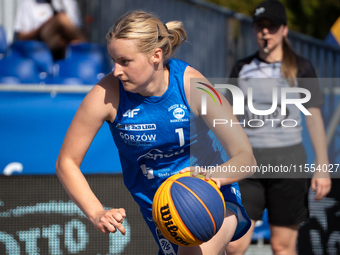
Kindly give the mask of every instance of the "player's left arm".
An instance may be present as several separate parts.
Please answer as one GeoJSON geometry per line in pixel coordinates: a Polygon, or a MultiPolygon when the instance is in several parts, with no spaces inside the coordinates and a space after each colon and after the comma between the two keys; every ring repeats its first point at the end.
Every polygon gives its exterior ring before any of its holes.
{"type": "Polygon", "coordinates": [[[196,83],[198,77],[199,81],[211,85],[207,79],[199,72],[191,67],[187,67],[184,77],[184,83],[185,91],[191,110],[197,117],[201,117],[207,125],[214,133],[227,153],[230,159],[220,166],[228,169],[229,166],[233,166],[238,171],[234,172],[228,172],[208,174],[206,177],[218,178],[221,185],[233,183],[250,176],[253,174],[252,167],[256,165],[256,163],[249,140],[242,127],[239,123],[231,126],[231,120],[234,124],[239,122],[232,112],[232,108],[224,96],[219,91],[218,93],[222,103],[216,98],[217,103],[216,105],[211,97],[207,95],[207,114],[201,114],[202,96],[206,92],[197,88],[200,84],[196,83]],[[218,119],[221,120],[227,120],[228,124],[216,124],[218,119]],[[244,170],[248,167],[248,171],[244,170]]]}
{"type": "MultiPolygon", "coordinates": [[[[306,115],[306,124],[309,134],[315,153],[317,166],[322,166],[320,167],[322,170],[324,165],[328,166],[329,164],[327,150],[326,136],[325,134],[323,121],[319,107],[311,107],[307,110],[313,115],[306,115]]],[[[321,171],[315,171],[315,172],[311,181],[311,186],[315,193],[315,199],[320,200],[330,192],[331,188],[331,181],[329,171],[325,172],[321,171]]]]}

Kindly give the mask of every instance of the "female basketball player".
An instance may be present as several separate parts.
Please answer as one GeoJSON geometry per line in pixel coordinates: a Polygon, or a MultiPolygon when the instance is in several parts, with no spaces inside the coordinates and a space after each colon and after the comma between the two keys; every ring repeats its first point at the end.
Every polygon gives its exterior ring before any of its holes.
{"type": "MultiPolygon", "coordinates": [[[[191,165],[203,166],[208,164],[231,165],[238,169],[242,166],[254,166],[255,162],[250,144],[242,128],[223,125],[213,127],[213,118],[234,119],[230,106],[226,100],[222,98],[222,106],[215,106],[212,99],[207,102],[208,114],[201,115],[201,96],[205,91],[195,88],[201,84],[196,83],[190,88],[190,80],[196,78],[205,79],[199,72],[184,62],[170,57],[179,45],[187,38],[182,23],[177,21],[169,22],[165,25],[149,13],[139,11],[125,15],[118,19],[107,35],[108,51],[114,62],[114,71],[102,79],[85,97],[74,118],[65,137],[56,165],[57,174],[68,194],[98,230],[107,233],[119,231],[124,235],[123,219],[126,215],[124,208],[105,210],[91,190],[80,170],[81,163],[93,139],[103,123],[107,121],[119,152],[125,184],[140,207],[143,216],[163,254],[224,254],[227,243],[240,237],[248,230],[250,223],[240,202],[237,181],[249,175],[245,173],[237,175],[227,175],[228,178],[215,179],[225,197],[228,207],[226,216],[220,231],[209,241],[197,247],[177,247],[158,234],[154,223],[147,219],[152,219],[152,200],[157,189],[166,178],[182,170],[187,171],[191,165]],[[223,148],[228,152],[230,160],[225,162],[220,153],[223,148]],[[159,244],[164,241],[170,244],[164,247],[159,244]],[[216,136],[220,140],[221,147],[216,142],[216,136]],[[216,134],[210,133],[208,126],[216,134]],[[189,130],[196,127],[197,131],[189,130]],[[220,109],[217,113],[214,109],[220,109]]],[[[205,174],[208,179],[212,173],[205,174]]]]}
{"type": "MultiPolygon", "coordinates": [[[[328,165],[327,149],[323,122],[319,108],[323,103],[323,97],[315,79],[299,79],[303,78],[316,78],[315,72],[310,62],[306,59],[296,55],[290,46],[287,37],[288,31],[286,14],[284,6],[278,1],[274,0],[262,1],[254,10],[253,19],[253,27],[258,46],[258,52],[253,55],[239,61],[235,64],[231,74],[231,78],[238,78],[238,85],[245,93],[251,85],[254,91],[252,97],[255,109],[269,109],[272,104],[272,86],[280,88],[301,87],[311,92],[311,99],[303,106],[313,115],[306,115],[306,123],[316,155],[317,165],[328,165]]],[[[309,183],[308,179],[297,178],[293,175],[289,176],[285,173],[275,175],[256,174],[252,177],[260,177],[243,180],[239,183],[242,195],[242,201],[253,223],[247,234],[235,242],[230,243],[227,248],[227,254],[244,254],[250,244],[256,221],[261,219],[263,211],[267,207],[271,234],[271,245],[274,254],[295,254],[295,248],[298,232],[299,224],[308,217],[308,196],[309,183]]],[[[251,119],[269,119],[266,124],[259,128],[248,126],[245,130],[251,143],[258,166],[305,166],[306,156],[302,145],[301,126],[301,115],[300,110],[292,105],[288,107],[287,115],[283,116],[277,111],[268,116],[254,116],[247,108],[245,118],[246,123],[251,119]],[[290,128],[277,123],[285,119],[293,119],[297,122],[297,126],[290,128]]],[[[311,186],[315,193],[315,199],[320,200],[330,191],[331,183],[328,173],[321,173],[316,172],[311,181],[311,186]]],[[[290,93],[291,97],[300,98],[299,93],[290,93]]],[[[252,120],[252,125],[261,125],[260,120],[257,124],[252,120]]],[[[279,100],[278,106],[282,105],[279,100]]]]}

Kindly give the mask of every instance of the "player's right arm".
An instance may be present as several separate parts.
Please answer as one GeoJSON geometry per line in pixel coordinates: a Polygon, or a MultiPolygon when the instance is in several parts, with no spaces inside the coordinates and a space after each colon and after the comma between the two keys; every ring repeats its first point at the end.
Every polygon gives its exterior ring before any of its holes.
{"type": "Polygon", "coordinates": [[[111,74],[107,74],[97,85],[96,84],[86,96],[78,109],[66,134],[56,164],[56,172],[59,179],[72,200],[84,213],[97,229],[105,233],[116,232],[117,229],[125,235],[125,229],[122,224],[123,218],[125,215],[125,210],[121,208],[117,209],[105,210],[100,202],[92,191],[80,169],[81,164],[95,136],[103,123],[107,120],[112,122],[115,118],[118,107],[119,99],[119,92],[118,79],[111,74]]]}
{"type": "MultiPolygon", "coordinates": [[[[213,125],[215,119],[229,120],[237,123],[238,121],[232,112],[232,108],[224,96],[219,92],[221,100],[221,106],[214,108],[213,100],[207,100],[208,108],[208,114],[203,115],[201,114],[202,104],[202,99],[201,101],[203,91],[198,89],[190,84],[192,79],[199,79],[210,83],[203,75],[192,67],[188,66],[185,72],[184,81],[184,85],[185,91],[190,108],[195,115],[202,118],[206,124],[215,135],[229,156],[229,160],[220,165],[220,167],[227,169],[231,166],[236,169],[236,171],[222,172],[218,173],[218,172],[213,173],[208,171],[200,172],[207,178],[213,177],[217,184],[222,186],[237,182],[245,178],[250,177],[253,173],[252,167],[256,165],[256,161],[254,157],[251,145],[246,134],[240,125],[235,125],[231,126],[227,125],[213,125]],[[242,171],[242,167],[249,167],[250,171],[242,171]]],[[[183,169],[183,171],[190,170],[188,169],[183,169]]],[[[194,175],[198,173],[197,171],[194,175]]]]}

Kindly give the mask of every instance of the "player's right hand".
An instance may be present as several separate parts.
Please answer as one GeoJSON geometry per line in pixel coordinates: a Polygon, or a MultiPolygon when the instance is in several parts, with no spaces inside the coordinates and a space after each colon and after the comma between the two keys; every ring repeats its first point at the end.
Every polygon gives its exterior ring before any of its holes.
{"type": "Polygon", "coordinates": [[[220,190],[221,184],[221,183],[219,179],[217,178],[212,178],[212,173],[209,171],[200,171],[200,168],[195,167],[191,166],[189,167],[187,167],[179,171],[181,172],[179,173],[192,172],[192,177],[197,177],[199,174],[204,176],[204,178],[207,182],[210,179],[215,182],[215,183],[220,190]]]}
{"type": "Polygon", "coordinates": [[[123,225],[123,218],[126,217],[125,209],[121,208],[117,209],[112,209],[105,211],[100,211],[94,218],[93,223],[96,229],[102,232],[107,234],[111,233],[115,233],[118,229],[124,236],[126,233],[126,231],[123,225]]]}

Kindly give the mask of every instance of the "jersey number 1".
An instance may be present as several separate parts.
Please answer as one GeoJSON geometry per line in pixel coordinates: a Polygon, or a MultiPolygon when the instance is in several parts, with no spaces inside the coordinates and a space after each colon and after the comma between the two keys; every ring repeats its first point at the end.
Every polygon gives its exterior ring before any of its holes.
{"type": "Polygon", "coordinates": [[[178,133],[179,137],[179,141],[180,147],[184,146],[185,142],[184,137],[183,128],[179,128],[174,130],[176,131],[174,132],[178,133]]]}

